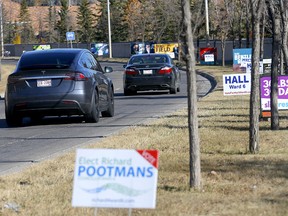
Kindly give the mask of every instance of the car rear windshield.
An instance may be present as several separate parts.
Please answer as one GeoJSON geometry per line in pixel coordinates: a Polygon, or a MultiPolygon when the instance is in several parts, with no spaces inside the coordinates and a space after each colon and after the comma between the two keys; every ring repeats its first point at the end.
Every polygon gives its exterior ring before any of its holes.
{"type": "Polygon", "coordinates": [[[77,54],[71,53],[43,53],[39,53],[36,55],[32,54],[28,55],[23,55],[19,63],[19,68],[23,70],[27,69],[46,68],[65,68],[70,67],[76,55],[77,54]]]}
{"type": "Polygon", "coordinates": [[[135,56],[130,59],[129,64],[139,64],[156,63],[167,63],[168,61],[168,60],[167,56],[159,55],[148,55],[146,56],[135,56]]]}

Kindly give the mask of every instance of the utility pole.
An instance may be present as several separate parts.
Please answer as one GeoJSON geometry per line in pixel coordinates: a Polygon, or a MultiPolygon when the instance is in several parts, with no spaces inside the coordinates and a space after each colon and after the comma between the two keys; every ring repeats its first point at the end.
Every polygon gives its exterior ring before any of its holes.
{"type": "Polygon", "coordinates": [[[3,5],[1,4],[3,4],[2,0],[0,0],[0,25],[1,31],[0,29],[1,33],[0,32],[1,39],[1,51],[0,66],[0,82],[2,79],[2,59],[4,55],[4,46],[3,31],[3,7],[2,9],[3,5]]]}
{"type": "Polygon", "coordinates": [[[209,37],[209,33],[210,35],[209,30],[209,19],[208,4],[208,0],[205,0],[205,10],[206,24],[206,40],[207,46],[210,46],[209,37]]]}
{"type": "Polygon", "coordinates": [[[110,2],[111,1],[107,0],[107,5],[108,21],[108,27],[109,43],[109,57],[112,58],[112,48],[111,35],[111,31],[110,16],[110,2]]]}

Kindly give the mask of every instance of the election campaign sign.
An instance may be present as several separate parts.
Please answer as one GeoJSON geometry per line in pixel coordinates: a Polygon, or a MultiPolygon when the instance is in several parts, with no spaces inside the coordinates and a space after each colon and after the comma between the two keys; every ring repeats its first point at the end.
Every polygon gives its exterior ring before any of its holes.
{"type": "MultiPolygon", "coordinates": [[[[270,98],[271,88],[271,76],[262,76],[260,79],[260,89],[261,105],[261,109],[264,111],[271,110],[270,98]]],[[[278,76],[278,108],[279,110],[283,110],[288,109],[288,76],[278,76]]]]}
{"type": "Polygon", "coordinates": [[[204,48],[200,48],[200,53],[199,51],[200,57],[200,63],[203,64],[214,64],[217,59],[217,48],[213,47],[206,47],[204,48]]]}
{"type": "Polygon", "coordinates": [[[88,207],[119,208],[155,208],[156,204],[156,195],[158,171],[158,150],[128,150],[106,149],[78,149],[76,156],[72,202],[72,206],[77,207],[88,207]]]}
{"type": "Polygon", "coordinates": [[[251,74],[247,73],[245,74],[237,74],[223,75],[223,92],[225,96],[230,95],[241,95],[250,94],[251,90],[251,74]]]}
{"type": "MultiPolygon", "coordinates": [[[[247,63],[246,68],[246,73],[251,73],[252,67],[252,63],[247,63]]],[[[263,74],[263,61],[260,61],[259,64],[259,74],[263,74]]]]}
{"type": "Polygon", "coordinates": [[[246,71],[247,64],[249,64],[248,67],[251,63],[252,55],[252,49],[250,48],[243,48],[239,49],[233,49],[233,70],[236,71],[246,71]]]}
{"type": "Polygon", "coordinates": [[[169,55],[170,55],[171,58],[175,58],[178,54],[178,44],[176,43],[173,43],[169,44],[154,44],[154,52],[157,53],[165,53],[169,55]],[[176,48],[177,50],[175,50],[176,48]]]}

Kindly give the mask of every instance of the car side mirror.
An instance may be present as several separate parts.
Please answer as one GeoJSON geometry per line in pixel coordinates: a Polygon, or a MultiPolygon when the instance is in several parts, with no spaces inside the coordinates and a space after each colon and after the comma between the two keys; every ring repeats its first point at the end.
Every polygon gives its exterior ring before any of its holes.
{"type": "Polygon", "coordinates": [[[104,68],[105,73],[109,73],[113,72],[113,71],[112,67],[105,66],[105,70],[104,68]]]}

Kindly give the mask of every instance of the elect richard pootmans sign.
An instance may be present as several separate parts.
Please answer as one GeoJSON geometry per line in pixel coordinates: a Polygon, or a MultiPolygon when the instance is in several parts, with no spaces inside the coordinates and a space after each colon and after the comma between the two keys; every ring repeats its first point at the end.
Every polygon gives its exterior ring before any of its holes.
{"type": "Polygon", "coordinates": [[[98,149],[78,149],[76,157],[74,177],[74,185],[73,190],[72,205],[76,207],[88,207],[119,208],[155,208],[156,204],[156,195],[158,171],[158,150],[132,150],[98,149]]]}

